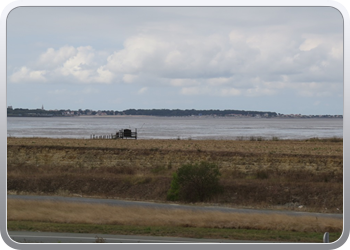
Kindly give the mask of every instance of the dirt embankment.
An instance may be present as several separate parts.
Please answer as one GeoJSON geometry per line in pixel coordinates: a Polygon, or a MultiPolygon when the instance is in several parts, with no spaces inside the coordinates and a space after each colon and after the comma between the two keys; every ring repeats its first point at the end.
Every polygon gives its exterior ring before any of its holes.
{"type": "Polygon", "coordinates": [[[26,192],[31,193],[115,197],[128,199],[165,201],[167,192],[170,186],[172,173],[183,164],[204,161],[215,162],[220,168],[223,193],[213,198],[210,202],[219,203],[236,206],[261,207],[282,206],[290,208],[302,206],[319,211],[338,211],[342,209],[343,188],[342,181],[343,173],[342,142],[320,141],[261,141],[257,142],[243,141],[205,141],[183,140],[98,140],[21,138],[8,138],[8,191],[17,193],[26,192]]]}

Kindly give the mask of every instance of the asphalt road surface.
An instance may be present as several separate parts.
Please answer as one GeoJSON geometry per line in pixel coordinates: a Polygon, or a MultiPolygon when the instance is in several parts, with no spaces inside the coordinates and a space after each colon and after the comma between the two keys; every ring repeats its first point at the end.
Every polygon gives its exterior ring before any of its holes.
{"type": "MultiPolygon", "coordinates": [[[[13,241],[21,243],[98,243],[102,241],[105,243],[217,243],[270,243],[272,242],[260,241],[250,241],[228,240],[206,239],[183,238],[175,237],[136,236],[132,235],[119,235],[97,234],[65,233],[41,232],[13,231],[7,232],[13,241]]],[[[101,199],[95,198],[73,197],[51,196],[17,195],[7,195],[7,199],[33,200],[48,201],[73,202],[96,204],[106,204],[116,206],[136,206],[150,208],[177,209],[211,211],[218,211],[232,213],[259,214],[283,214],[295,216],[300,216],[305,215],[321,217],[330,217],[342,219],[344,214],[333,214],[315,213],[275,210],[241,209],[225,207],[213,206],[179,205],[180,204],[159,203],[151,202],[131,201],[111,199],[101,199]]]]}
{"type": "Polygon", "coordinates": [[[296,211],[276,210],[245,209],[225,207],[215,206],[207,206],[185,205],[163,203],[132,201],[109,199],[90,198],[78,197],[47,196],[21,195],[8,195],[7,198],[10,199],[33,200],[50,201],[73,202],[85,203],[94,204],[105,204],[119,206],[136,206],[148,208],[180,209],[192,210],[211,211],[216,211],[234,213],[257,214],[282,214],[294,216],[302,216],[306,215],[308,216],[323,217],[336,218],[343,219],[343,214],[320,213],[300,212],[296,211]]]}
{"type": "MultiPolygon", "coordinates": [[[[248,241],[232,240],[206,239],[172,237],[141,236],[129,235],[120,235],[98,234],[74,233],[64,233],[42,232],[13,231],[9,231],[8,233],[11,239],[16,242],[21,243],[217,243],[248,243],[248,241]]],[[[265,241],[249,241],[249,243],[268,243],[265,241]]]]}

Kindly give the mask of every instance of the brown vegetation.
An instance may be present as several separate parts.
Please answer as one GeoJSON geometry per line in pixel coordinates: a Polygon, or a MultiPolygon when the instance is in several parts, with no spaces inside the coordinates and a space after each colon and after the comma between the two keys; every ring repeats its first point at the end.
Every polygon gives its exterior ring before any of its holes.
{"type": "Polygon", "coordinates": [[[221,177],[220,182],[224,189],[223,193],[213,197],[212,202],[235,206],[260,207],[281,207],[292,209],[299,205],[315,211],[342,211],[343,189],[343,144],[341,140],[280,140],[274,141],[192,140],[97,140],[75,139],[23,138],[8,138],[7,148],[8,176],[7,188],[9,192],[24,193],[54,194],[114,197],[165,201],[172,175],[181,165],[203,161],[213,162],[220,167],[221,177]]]}
{"type": "Polygon", "coordinates": [[[8,200],[8,221],[22,221],[20,220],[60,223],[85,223],[89,224],[118,225],[151,226],[197,227],[204,228],[250,229],[261,230],[295,231],[302,232],[341,232],[343,228],[343,223],[341,219],[327,218],[322,218],[307,216],[292,216],[276,214],[275,215],[230,213],[202,211],[192,211],[176,209],[163,209],[132,207],[120,207],[105,205],[72,203],[45,201],[33,201],[11,200],[8,200]]]}

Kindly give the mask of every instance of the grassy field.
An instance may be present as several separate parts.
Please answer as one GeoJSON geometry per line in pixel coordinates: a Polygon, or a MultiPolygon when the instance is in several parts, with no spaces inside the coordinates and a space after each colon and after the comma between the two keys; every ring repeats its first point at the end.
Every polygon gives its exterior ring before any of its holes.
{"type": "MultiPolygon", "coordinates": [[[[224,206],[272,209],[342,213],[343,203],[343,143],[341,139],[279,140],[213,140],[98,140],[76,139],[22,138],[7,138],[7,190],[9,194],[31,194],[102,197],[167,202],[166,197],[172,178],[172,174],[183,164],[205,161],[217,164],[221,171],[220,184],[224,191],[204,203],[224,206]]],[[[179,236],[185,237],[296,242],[321,242],[324,231],[331,232],[331,241],[338,239],[342,231],[342,220],[304,217],[242,215],[213,213],[193,213],[186,211],[159,211],[129,208],[125,209],[107,206],[68,204],[43,202],[8,200],[8,230],[31,230],[65,232],[82,232],[179,236]]]]}
{"type": "Polygon", "coordinates": [[[8,230],[15,230],[70,232],[111,233],[125,234],[181,236],[185,237],[254,240],[298,242],[322,242],[322,236],[325,231],[330,232],[334,241],[341,235],[343,224],[342,219],[322,218],[307,216],[300,216],[248,214],[237,214],[233,213],[174,210],[133,207],[118,207],[106,205],[71,203],[44,201],[32,201],[8,200],[8,230]]]}
{"type": "MultiPolygon", "coordinates": [[[[172,226],[140,226],[118,225],[85,224],[59,223],[47,222],[29,221],[8,221],[7,225],[9,230],[18,231],[36,231],[82,233],[109,234],[134,235],[166,236],[179,237],[187,237],[192,238],[240,240],[255,241],[281,242],[300,243],[323,243],[323,233],[313,232],[278,231],[272,230],[259,230],[237,229],[203,228],[180,227],[172,226]]],[[[341,233],[338,232],[334,233],[330,233],[330,243],[340,239],[341,233]]]]}
{"type": "Polygon", "coordinates": [[[224,193],[214,196],[209,202],[223,205],[262,208],[297,209],[324,212],[342,212],[343,160],[343,140],[335,139],[324,140],[316,139],[300,141],[282,140],[269,141],[197,140],[98,140],[76,139],[20,138],[8,138],[7,146],[8,178],[8,193],[22,193],[113,197],[126,199],[166,201],[166,194],[170,186],[172,173],[183,164],[204,161],[213,162],[220,167],[221,177],[220,182],[224,189],[224,193]]]}
{"type": "Polygon", "coordinates": [[[73,223],[123,225],[146,226],[167,226],[186,227],[209,228],[243,229],[266,230],[291,231],[308,232],[341,232],[343,227],[342,219],[330,218],[320,218],[313,216],[292,216],[277,214],[251,214],[231,213],[207,211],[192,211],[177,209],[163,209],[136,207],[124,207],[105,205],[44,201],[34,201],[8,200],[8,220],[21,221],[19,220],[38,221],[61,223],[73,223]]]}

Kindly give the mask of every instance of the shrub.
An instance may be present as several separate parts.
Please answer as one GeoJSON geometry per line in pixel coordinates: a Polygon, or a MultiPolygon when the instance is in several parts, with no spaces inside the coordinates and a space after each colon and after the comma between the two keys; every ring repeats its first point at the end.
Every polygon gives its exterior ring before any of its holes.
{"type": "Polygon", "coordinates": [[[170,189],[168,191],[167,196],[167,200],[171,200],[174,201],[179,199],[179,186],[177,173],[173,173],[173,178],[172,180],[170,189]]]}
{"type": "Polygon", "coordinates": [[[267,170],[257,170],[256,173],[256,178],[259,179],[268,179],[268,174],[267,170]]]}
{"type": "Polygon", "coordinates": [[[170,200],[176,200],[180,199],[193,202],[200,201],[204,201],[210,199],[213,195],[223,191],[219,184],[220,173],[219,169],[215,164],[206,162],[200,162],[202,163],[190,164],[185,164],[180,167],[177,172],[173,174],[173,178],[170,189],[168,192],[167,198],[170,200]]]}

